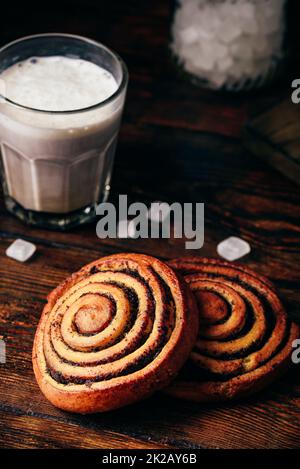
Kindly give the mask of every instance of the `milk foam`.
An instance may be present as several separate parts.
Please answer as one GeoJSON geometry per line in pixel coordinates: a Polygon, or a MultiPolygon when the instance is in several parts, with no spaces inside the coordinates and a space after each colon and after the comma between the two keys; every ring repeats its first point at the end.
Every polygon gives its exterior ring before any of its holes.
{"type": "Polygon", "coordinates": [[[85,108],[102,102],[114,93],[119,86],[111,73],[105,69],[89,61],[61,56],[50,56],[48,57],[33,57],[13,65],[0,74],[0,79],[4,80],[5,90],[5,96],[16,103],[36,109],[50,111],[66,111],[85,108]]]}

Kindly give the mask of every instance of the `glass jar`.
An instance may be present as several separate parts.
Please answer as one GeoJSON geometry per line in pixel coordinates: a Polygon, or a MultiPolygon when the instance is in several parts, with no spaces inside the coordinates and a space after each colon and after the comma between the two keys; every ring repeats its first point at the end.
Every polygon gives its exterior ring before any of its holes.
{"type": "Polygon", "coordinates": [[[184,71],[189,73],[196,82],[205,86],[215,89],[239,90],[257,88],[270,81],[279,70],[284,58],[285,8],[286,0],[177,0],[174,15],[172,29],[172,50],[177,60],[184,71]]]}

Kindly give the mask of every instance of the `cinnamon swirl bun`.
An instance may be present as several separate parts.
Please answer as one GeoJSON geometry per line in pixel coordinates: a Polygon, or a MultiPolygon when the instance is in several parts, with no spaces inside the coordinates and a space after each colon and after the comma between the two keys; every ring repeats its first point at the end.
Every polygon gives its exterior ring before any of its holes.
{"type": "Polygon", "coordinates": [[[246,267],[232,263],[214,259],[196,258],[184,258],[169,262],[169,265],[182,274],[194,293],[199,307],[200,331],[197,342],[187,363],[178,377],[166,391],[178,397],[200,402],[228,400],[253,393],[262,389],[282,373],[291,361],[292,341],[300,336],[299,327],[290,321],[270,281],[246,267]]]}
{"type": "Polygon", "coordinates": [[[85,413],[111,410],[145,398],[171,381],[187,359],[196,340],[198,328],[198,311],[193,297],[186,285],[170,267],[150,256],[135,254],[118,254],[102,258],[86,266],[72,275],[49,295],[36,332],[33,350],[33,366],[36,378],[42,392],[56,406],[64,410],[85,413]]]}

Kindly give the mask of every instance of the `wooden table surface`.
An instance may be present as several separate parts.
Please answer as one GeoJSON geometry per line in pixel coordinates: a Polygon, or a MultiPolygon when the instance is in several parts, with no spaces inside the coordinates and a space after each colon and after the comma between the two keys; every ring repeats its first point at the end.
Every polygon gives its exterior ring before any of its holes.
{"type": "MultiPolygon", "coordinates": [[[[156,1],[150,2],[98,2],[60,2],[60,13],[50,1],[39,13],[26,3],[7,15],[1,34],[1,44],[25,34],[46,31],[63,31],[86,35],[104,42],[118,51],[129,65],[130,84],[113,177],[111,199],[115,200],[119,193],[127,193],[131,201],[150,202],[156,200],[187,202],[205,202],[205,245],[196,255],[215,256],[217,243],[229,235],[241,236],[251,244],[252,252],[242,261],[271,278],[276,284],[289,313],[300,321],[300,188],[280,174],[246,152],[241,143],[241,130],[250,113],[284,95],[289,86],[288,80],[277,87],[249,96],[220,96],[191,86],[174,73],[167,46],[170,19],[168,2],[156,1]]],[[[7,363],[0,366],[0,446],[23,448],[281,448],[300,447],[300,372],[296,366],[283,379],[255,397],[233,404],[204,406],[168,398],[159,393],[146,401],[111,413],[86,416],[68,414],[54,408],[41,394],[35,382],[31,364],[31,350],[35,330],[46,296],[57,283],[86,263],[106,254],[124,251],[144,252],[166,259],[186,253],[183,240],[99,240],[96,236],[94,223],[66,234],[27,227],[7,213],[1,198],[0,213],[0,332],[7,344],[7,363]],[[5,249],[18,236],[37,244],[37,255],[27,263],[21,264],[5,256],[5,249]]]]}

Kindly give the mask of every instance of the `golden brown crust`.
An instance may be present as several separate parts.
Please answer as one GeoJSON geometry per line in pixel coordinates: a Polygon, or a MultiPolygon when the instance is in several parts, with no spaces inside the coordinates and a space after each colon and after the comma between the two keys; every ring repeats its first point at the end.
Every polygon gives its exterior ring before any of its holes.
{"type": "Polygon", "coordinates": [[[49,295],[36,332],[33,349],[33,367],[37,381],[44,395],[56,406],[64,410],[82,413],[105,411],[117,408],[145,398],[165,386],[172,380],[188,357],[195,342],[198,328],[198,314],[194,299],[186,285],[172,269],[158,260],[149,256],[137,254],[118,254],[102,258],[85,266],[62,283],[49,295]]]}
{"type": "Polygon", "coordinates": [[[165,391],[175,396],[199,402],[222,401],[237,398],[254,393],[262,389],[283,373],[291,362],[292,342],[300,336],[299,326],[289,320],[271,282],[264,277],[241,265],[214,259],[193,257],[174,260],[168,263],[183,275],[193,291],[198,303],[200,324],[200,335],[189,360],[177,379],[165,391]]]}

